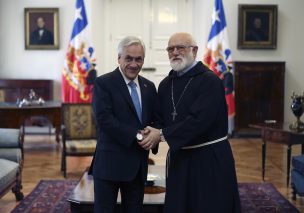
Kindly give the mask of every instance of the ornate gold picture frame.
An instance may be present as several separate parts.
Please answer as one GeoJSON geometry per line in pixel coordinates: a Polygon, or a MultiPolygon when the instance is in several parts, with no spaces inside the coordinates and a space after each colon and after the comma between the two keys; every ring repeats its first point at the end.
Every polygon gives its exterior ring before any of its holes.
{"type": "Polygon", "coordinates": [[[277,41],[277,19],[278,9],[277,5],[254,5],[240,4],[238,10],[239,14],[238,15],[238,49],[276,49],[277,41]]]}
{"type": "Polygon", "coordinates": [[[39,50],[43,49],[47,50],[48,49],[59,49],[59,8],[25,8],[25,48],[30,50],[39,49],[39,50]]]}

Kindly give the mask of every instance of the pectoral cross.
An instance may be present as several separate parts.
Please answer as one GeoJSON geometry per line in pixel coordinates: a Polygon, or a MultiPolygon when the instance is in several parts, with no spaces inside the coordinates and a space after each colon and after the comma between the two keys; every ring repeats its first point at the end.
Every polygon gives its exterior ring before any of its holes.
{"type": "Polygon", "coordinates": [[[174,121],[176,116],[177,116],[177,113],[178,112],[174,111],[171,113],[172,117],[173,122],[174,121]]]}

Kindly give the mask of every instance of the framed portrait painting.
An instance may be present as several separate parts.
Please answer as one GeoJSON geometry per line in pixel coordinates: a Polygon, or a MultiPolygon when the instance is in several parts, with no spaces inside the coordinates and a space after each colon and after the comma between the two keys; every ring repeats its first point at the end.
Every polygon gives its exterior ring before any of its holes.
{"type": "Polygon", "coordinates": [[[59,28],[58,24],[59,20],[59,12],[58,8],[25,8],[25,49],[59,49],[59,28]]]}
{"type": "Polygon", "coordinates": [[[248,5],[246,4],[244,5],[240,4],[238,10],[239,8],[238,21],[238,49],[276,49],[277,41],[277,17],[278,9],[277,5],[248,5]]]}

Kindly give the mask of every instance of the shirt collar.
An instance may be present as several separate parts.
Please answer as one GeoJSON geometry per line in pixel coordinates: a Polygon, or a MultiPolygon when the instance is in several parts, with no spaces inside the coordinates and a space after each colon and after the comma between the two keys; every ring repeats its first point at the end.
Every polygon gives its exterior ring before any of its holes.
{"type": "MultiPolygon", "coordinates": [[[[119,70],[122,75],[124,80],[127,85],[129,84],[129,82],[133,81],[129,79],[128,79],[122,71],[119,65],[119,70]]],[[[139,88],[139,85],[138,74],[135,79],[134,78],[133,83],[134,81],[139,88]]]]}
{"type": "Polygon", "coordinates": [[[193,68],[198,62],[199,61],[194,61],[192,65],[184,70],[177,72],[177,76],[182,76],[183,75],[193,68]]]}

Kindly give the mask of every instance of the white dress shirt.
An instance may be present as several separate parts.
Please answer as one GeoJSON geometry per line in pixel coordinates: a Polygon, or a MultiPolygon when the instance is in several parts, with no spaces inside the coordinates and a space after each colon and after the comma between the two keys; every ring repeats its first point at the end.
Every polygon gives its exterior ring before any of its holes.
{"type": "MultiPolygon", "coordinates": [[[[136,89],[138,94],[141,107],[142,108],[141,92],[138,79],[138,76],[135,76],[137,77],[133,80],[134,84],[135,82],[137,86],[136,89]]],[[[123,77],[129,91],[129,92],[131,96],[131,89],[129,85],[128,85],[130,81],[133,81],[129,79],[128,79],[122,71],[120,67],[119,68],[119,69],[123,77]]]]}

